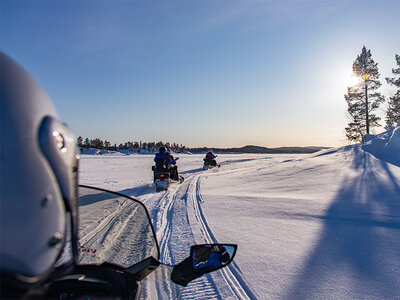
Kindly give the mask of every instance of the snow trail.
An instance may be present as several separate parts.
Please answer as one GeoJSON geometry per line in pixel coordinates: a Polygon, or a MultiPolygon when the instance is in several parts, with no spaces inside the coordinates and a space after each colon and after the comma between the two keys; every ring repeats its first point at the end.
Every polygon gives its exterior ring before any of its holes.
{"type": "MultiPolygon", "coordinates": [[[[176,264],[189,256],[190,245],[208,243],[218,243],[217,239],[214,235],[206,220],[201,208],[202,199],[200,187],[200,178],[212,172],[216,172],[216,169],[205,171],[198,169],[189,171],[185,172],[188,176],[182,184],[172,184],[166,192],[158,193],[154,195],[154,199],[147,200],[150,204],[150,214],[153,221],[159,244],[161,257],[161,261],[168,264],[176,264]]],[[[237,270],[237,266],[232,266],[199,278],[190,283],[184,290],[182,299],[255,299],[254,295],[246,285],[240,274],[237,270]]]]}
{"type": "MultiPolygon", "coordinates": [[[[189,218],[192,231],[198,231],[194,234],[197,238],[196,242],[199,244],[202,243],[217,243],[219,242],[214,235],[208,224],[205,216],[202,211],[201,204],[203,201],[200,188],[200,179],[203,174],[198,174],[191,182],[188,191],[189,201],[187,210],[192,212],[192,214],[189,218]]],[[[218,271],[223,276],[219,276],[219,281],[217,286],[226,287],[223,294],[227,298],[233,299],[232,297],[239,299],[254,299],[255,297],[250,289],[243,280],[236,270],[238,266],[233,266],[232,265],[218,271]],[[226,283],[221,284],[222,279],[226,283]]],[[[211,170],[216,171],[217,169],[211,170]]],[[[211,273],[210,277],[212,277],[211,273]]]]}

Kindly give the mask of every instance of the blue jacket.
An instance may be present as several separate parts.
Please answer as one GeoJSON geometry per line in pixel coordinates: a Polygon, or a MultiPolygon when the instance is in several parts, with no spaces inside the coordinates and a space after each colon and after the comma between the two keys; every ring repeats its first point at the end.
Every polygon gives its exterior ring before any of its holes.
{"type": "Polygon", "coordinates": [[[154,160],[155,162],[160,158],[164,159],[168,161],[171,166],[171,164],[175,165],[176,163],[176,161],[171,157],[165,153],[156,153],[154,160]]]}
{"type": "Polygon", "coordinates": [[[214,252],[211,252],[206,260],[198,263],[196,263],[196,259],[193,259],[192,263],[193,265],[193,269],[198,272],[210,270],[221,267],[223,265],[220,258],[218,254],[214,252]]]}

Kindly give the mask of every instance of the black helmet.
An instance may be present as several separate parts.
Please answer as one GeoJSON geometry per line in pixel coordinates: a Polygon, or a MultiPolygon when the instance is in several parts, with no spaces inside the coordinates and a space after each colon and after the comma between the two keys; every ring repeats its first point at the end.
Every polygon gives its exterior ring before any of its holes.
{"type": "Polygon", "coordinates": [[[166,153],[166,148],[163,146],[162,145],[159,149],[159,153],[166,153]]]}

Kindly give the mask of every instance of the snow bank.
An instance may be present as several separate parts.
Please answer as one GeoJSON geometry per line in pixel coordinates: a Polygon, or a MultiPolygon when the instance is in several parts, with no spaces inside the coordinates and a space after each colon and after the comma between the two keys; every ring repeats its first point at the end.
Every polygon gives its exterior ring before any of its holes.
{"type": "Polygon", "coordinates": [[[80,148],[81,154],[92,155],[97,155],[110,154],[111,152],[112,151],[106,150],[101,150],[94,148],[80,148]]]}
{"type": "Polygon", "coordinates": [[[366,144],[365,142],[362,147],[363,150],[369,152],[377,158],[393,164],[399,166],[400,166],[400,126],[398,123],[398,126],[383,133],[374,136],[372,135],[368,135],[366,144]]]}
{"type": "Polygon", "coordinates": [[[140,150],[133,151],[129,150],[123,150],[113,151],[101,149],[91,148],[80,148],[81,154],[90,155],[122,155],[141,154],[149,154],[153,155],[156,153],[153,151],[140,149],[140,150]]]}

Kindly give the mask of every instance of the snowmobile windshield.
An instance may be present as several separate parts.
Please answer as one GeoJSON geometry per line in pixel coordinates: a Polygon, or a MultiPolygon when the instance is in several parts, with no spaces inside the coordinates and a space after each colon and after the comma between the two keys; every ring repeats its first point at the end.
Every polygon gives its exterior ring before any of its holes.
{"type": "Polygon", "coordinates": [[[159,251],[153,228],[146,208],[142,203],[126,196],[105,190],[86,186],[79,186],[79,259],[78,261],[80,265],[110,263],[126,268],[135,264],[149,257],[153,257],[159,260],[159,251]]]}

